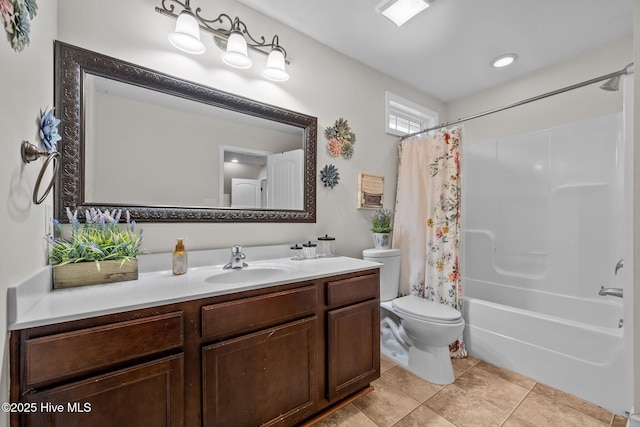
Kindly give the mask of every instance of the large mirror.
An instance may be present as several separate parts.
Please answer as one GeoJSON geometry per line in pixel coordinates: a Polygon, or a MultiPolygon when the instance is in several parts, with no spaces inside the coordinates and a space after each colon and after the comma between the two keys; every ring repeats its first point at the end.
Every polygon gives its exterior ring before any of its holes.
{"type": "Polygon", "coordinates": [[[65,208],[78,209],[81,215],[89,207],[104,209],[127,209],[137,221],[315,222],[315,191],[317,118],[216,90],[60,42],[55,43],[55,80],[56,116],[61,118],[61,167],[55,191],[55,210],[58,218],[65,219],[65,208]]]}

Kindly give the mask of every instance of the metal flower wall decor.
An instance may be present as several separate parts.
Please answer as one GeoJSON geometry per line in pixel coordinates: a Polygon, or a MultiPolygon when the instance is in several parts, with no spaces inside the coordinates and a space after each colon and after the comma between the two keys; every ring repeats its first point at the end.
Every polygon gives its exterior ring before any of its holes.
{"type": "Polygon", "coordinates": [[[36,0],[0,0],[0,15],[4,24],[4,28],[10,36],[13,49],[19,52],[23,50],[29,43],[30,22],[36,15],[37,7],[36,0]]]}
{"type": "Polygon", "coordinates": [[[43,112],[41,111],[39,135],[43,146],[47,152],[51,153],[57,151],[57,142],[62,139],[58,132],[57,126],[60,124],[60,120],[54,116],[54,107],[43,112]]]}
{"type": "Polygon", "coordinates": [[[324,167],[321,171],[321,179],[323,183],[324,187],[330,187],[332,190],[339,182],[340,176],[337,168],[333,164],[329,164],[324,167]]]}
{"type": "Polygon", "coordinates": [[[347,120],[339,118],[334,125],[326,128],[324,134],[328,141],[328,150],[332,157],[336,157],[341,156],[345,158],[351,158],[353,154],[353,147],[356,141],[356,135],[352,132],[347,120]]]}

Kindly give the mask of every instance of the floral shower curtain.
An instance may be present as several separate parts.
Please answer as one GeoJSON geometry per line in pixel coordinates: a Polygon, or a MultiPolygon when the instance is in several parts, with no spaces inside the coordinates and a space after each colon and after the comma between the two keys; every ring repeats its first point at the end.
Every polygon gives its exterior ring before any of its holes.
{"type": "MultiPolygon", "coordinates": [[[[401,293],[416,295],[448,305],[460,311],[462,307],[462,289],[459,271],[461,194],[460,182],[461,128],[442,129],[432,135],[420,135],[406,139],[400,144],[398,178],[393,233],[393,247],[401,249],[401,271],[400,275],[401,293]]],[[[467,356],[462,338],[450,345],[450,356],[458,358],[467,356]]]]}

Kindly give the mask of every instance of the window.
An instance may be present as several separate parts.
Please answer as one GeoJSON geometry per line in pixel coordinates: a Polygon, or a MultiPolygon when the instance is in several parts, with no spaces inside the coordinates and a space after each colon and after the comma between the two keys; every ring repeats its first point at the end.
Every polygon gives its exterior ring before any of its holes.
{"type": "Polygon", "coordinates": [[[385,94],[385,109],[386,115],[385,132],[389,134],[400,136],[426,129],[438,125],[438,113],[397,95],[387,91],[385,94]]]}

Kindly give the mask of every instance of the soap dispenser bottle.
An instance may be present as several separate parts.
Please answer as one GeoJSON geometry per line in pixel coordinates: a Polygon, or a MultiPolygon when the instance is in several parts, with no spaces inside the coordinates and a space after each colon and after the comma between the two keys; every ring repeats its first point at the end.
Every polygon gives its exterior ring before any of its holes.
{"type": "Polygon", "coordinates": [[[181,275],[187,273],[187,255],[182,238],[178,238],[177,243],[175,249],[173,253],[173,275],[181,275]]]}

